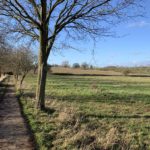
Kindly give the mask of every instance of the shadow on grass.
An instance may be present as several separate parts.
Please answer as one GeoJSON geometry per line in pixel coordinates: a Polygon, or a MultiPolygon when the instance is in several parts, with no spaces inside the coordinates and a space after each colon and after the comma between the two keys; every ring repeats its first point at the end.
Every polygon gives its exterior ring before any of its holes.
{"type": "Polygon", "coordinates": [[[141,116],[139,115],[126,115],[128,116],[122,115],[102,115],[90,114],[86,116],[91,117],[102,119],[106,118],[107,120],[107,118],[112,119],[143,119],[141,118],[146,119],[150,119],[150,115],[141,116]]]}
{"type": "Polygon", "coordinates": [[[68,94],[64,96],[52,95],[47,95],[46,99],[54,99],[66,101],[72,102],[74,102],[72,101],[81,103],[92,102],[97,102],[114,103],[122,102],[127,103],[135,103],[140,101],[146,103],[146,104],[150,104],[150,95],[146,94],[124,94],[120,93],[122,94],[114,93],[96,93],[98,94],[88,95],[72,94],[68,94]]]}
{"type": "MultiPolygon", "coordinates": [[[[26,98],[32,98],[30,99],[35,98],[35,93],[31,92],[25,92],[23,95],[23,96],[26,100],[26,98]]],[[[45,107],[42,111],[48,114],[53,114],[55,111],[56,110],[48,107],[45,107]]]]}
{"type": "Polygon", "coordinates": [[[29,119],[27,115],[24,111],[24,108],[20,98],[18,100],[20,108],[21,114],[24,119],[25,120],[23,120],[26,126],[27,130],[27,132],[28,132],[30,136],[30,140],[32,141],[32,145],[34,149],[34,150],[38,150],[39,149],[38,144],[36,140],[36,138],[34,134],[34,132],[31,126],[29,119]]]}
{"type": "MultiPolygon", "coordinates": [[[[135,103],[140,101],[141,102],[148,104],[150,104],[150,95],[148,94],[134,94],[112,93],[97,93],[92,95],[84,94],[86,95],[75,94],[71,93],[73,94],[68,94],[64,96],[54,95],[46,95],[46,99],[51,100],[51,99],[55,99],[63,101],[73,102],[84,103],[92,102],[105,103],[111,104],[116,103],[128,103],[130,104],[135,103]]],[[[35,98],[35,93],[33,92],[25,92],[23,96],[26,98],[28,97],[31,98],[35,98]]]]}
{"type": "Polygon", "coordinates": [[[27,98],[27,97],[31,98],[35,98],[35,93],[33,92],[24,92],[23,97],[27,98]]]}
{"type": "Polygon", "coordinates": [[[42,110],[42,111],[50,115],[54,113],[56,110],[52,108],[46,107],[42,110]]]}

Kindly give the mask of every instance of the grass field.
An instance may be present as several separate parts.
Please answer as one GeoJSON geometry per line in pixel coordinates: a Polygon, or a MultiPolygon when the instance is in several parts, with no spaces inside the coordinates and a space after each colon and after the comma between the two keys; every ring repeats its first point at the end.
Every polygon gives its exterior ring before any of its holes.
{"type": "Polygon", "coordinates": [[[57,149],[58,150],[105,150],[109,149],[114,150],[150,150],[150,78],[138,77],[130,77],[116,76],[103,77],[99,76],[95,77],[83,76],[63,76],[49,75],[47,79],[46,94],[46,104],[47,108],[46,111],[39,112],[34,108],[35,104],[35,100],[31,97],[34,95],[36,83],[36,76],[30,74],[26,79],[24,89],[25,87],[24,96],[21,101],[26,115],[28,119],[36,139],[39,150],[57,149]]]}

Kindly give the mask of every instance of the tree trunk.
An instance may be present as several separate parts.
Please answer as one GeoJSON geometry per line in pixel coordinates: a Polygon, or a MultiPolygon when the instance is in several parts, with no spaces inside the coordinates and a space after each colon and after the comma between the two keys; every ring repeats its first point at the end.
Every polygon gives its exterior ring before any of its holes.
{"type": "Polygon", "coordinates": [[[21,75],[20,84],[19,88],[20,88],[21,91],[22,89],[22,85],[27,73],[23,74],[25,75],[21,75]]]}
{"type": "Polygon", "coordinates": [[[16,90],[18,90],[18,84],[17,86],[18,82],[18,75],[14,75],[16,74],[12,75],[14,76],[14,82],[16,90]]]}
{"type": "Polygon", "coordinates": [[[38,67],[34,67],[33,72],[35,75],[38,67]]]}
{"type": "Polygon", "coordinates": [[[0,78],[2,73],[1,72],[1,65],[0,68],[0,78]]]}
{"type": "Polygon", "coordinates": [[[46,83],[47,69],[47,63],[46,63],[42,62],[44,63],[39,64],[38,73],[38,83],[36,93],[37,107],[38,109],[43,110],[45,107],[45,89],[46,83]]]}
{"type": "Polygon", "coordinates": [[[47,44],[46,41],[46,33],[42,31],[41,30],[40,39],[40,47],[38,61],[38,79],[37,84],[36,95],[37,105],[37,109],[43,110],[45,107],[45,88],[46,84],[47,68],[47,64],[46,49],[47,44]]]}
{"type": "Polygon", "coordinates": [[[41,22],[42,26],[40,32],[39,43],[40,41],[40,47],[38,61],[38,77],[36,93],[37,107],[38,109],[43,110],[45,107],[45,88],[46,84],[47,68],[47,60],[48,56],[47,51],[48,40],[47,42],[48,36],[48,26],[46,22],[47,12],[47,1],[45,0],[41,0],[42,9],[41,12],[41,22]]]}

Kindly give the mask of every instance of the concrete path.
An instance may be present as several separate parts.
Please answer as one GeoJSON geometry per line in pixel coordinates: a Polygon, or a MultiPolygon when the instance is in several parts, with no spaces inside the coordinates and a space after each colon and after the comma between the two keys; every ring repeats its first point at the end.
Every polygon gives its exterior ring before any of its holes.
{"type": "Polygon", "coordinates": [[[14,88],[13,85],[9,84],[7,88],[7,91],[2,101],[0,101],[0,150],[33,150],[33,143],[28,133],[28,131],[25,124],[21,114],[19,104],[15,96],[14,88]]]}

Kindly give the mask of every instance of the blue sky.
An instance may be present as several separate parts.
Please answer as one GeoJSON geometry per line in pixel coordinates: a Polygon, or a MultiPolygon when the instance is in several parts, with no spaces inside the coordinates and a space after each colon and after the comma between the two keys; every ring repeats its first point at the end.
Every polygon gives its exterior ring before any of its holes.
{"type": "Polygon", "coordinates": [[[150,1],[146,0],[145,1],[145,7],[146,13],[144,17],[143,18],[139,18],[135,20],[131,20],[126,23],[123,23],[116,27],[114,30],[119,37],[113,38],[115,37],[107,37],[100,39],[96,42],[96,46],[94,47],[92,42],[90,41],[84,42],[86,41],[76,42],[72,43],[75,47],[79,47],[80,44],[80,49],[84,51],[79,52],[74,50],[66,49],[68,50],[63,50],[62,52],[52,53],[51,54],[49,61],[50,64],[61,64],[62,62],[67,60],[71,64],[78,62],[79,63],[86,62],[95,66],[97,66],[101,67],[113,65],[122,66],[132,66],[145,65],[150,64],[150,9],[149,11],[150,1]],[[94,54],[93,56],[92,52],[94,48],[94,54]]]}

